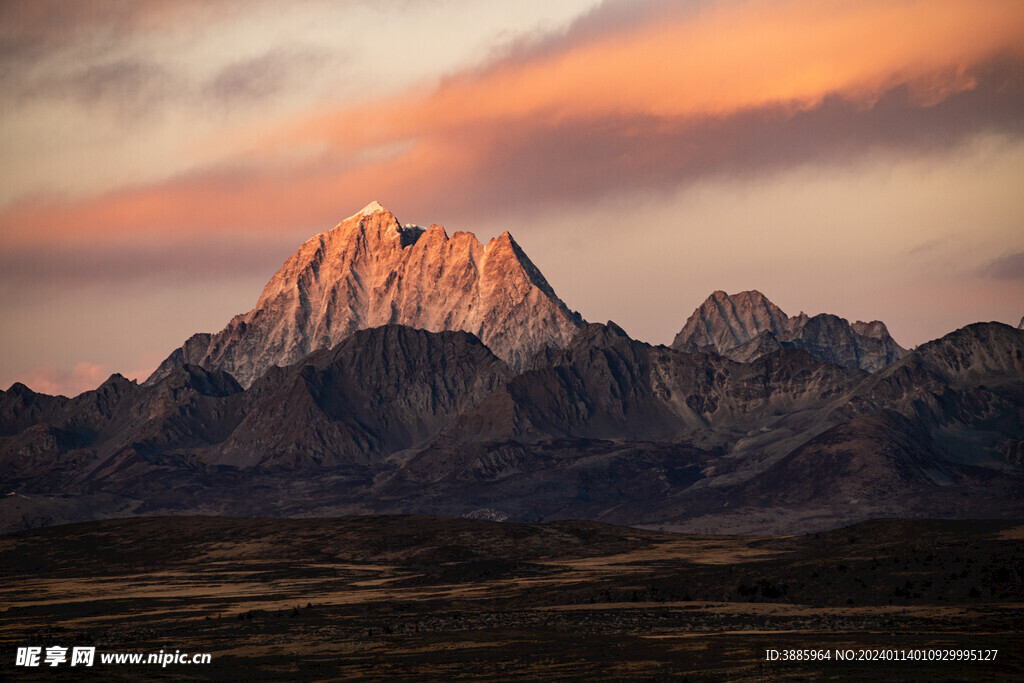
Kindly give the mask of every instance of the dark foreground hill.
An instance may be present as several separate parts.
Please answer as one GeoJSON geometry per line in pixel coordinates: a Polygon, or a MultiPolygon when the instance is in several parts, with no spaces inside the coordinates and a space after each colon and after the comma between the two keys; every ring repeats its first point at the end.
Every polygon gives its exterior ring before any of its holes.
{"type": "Polygon", "coordinates": [[[828,362],[803,349],[785,346],[743,363],[709,352],[695,353],[637,342],[612,323],[585,325],[564,348],[545,348],[518,374],[467,332],[430,332],[394,325],[355,332],[339,344],[285,368],[272,368],[245,390],[228,374],[186,364],[149,387],[114,376],[98,389],[73,398],[40,395],[19,384],[0,394],[0,517],[6,530],[106,517],[148,514],[296,516],[384,513],[423,513],[518,521],[579,518],[676,530],[740,533],[783,533],[826,529],[873,517],[1017,518],[1024,505],[1024,331],[996,323],[971,325],[918,348],[876,374],[828,362]]]}
{"type": "Polygon", "coordinates": [[[521,524],[415,516],[376,516],[329,519],[135,518],[44,528],[0,537],[0,676],[79,679],[81,672],[66,665],[28,670],[14,666],[16,647],[96,646],[98,663],[88,673],[104,680],[175,679],[512,679],[835,680],[1006,680],[1018,677],[1024,663],[1018,640],[1024,588],[1024,521],[872,521],[829,532],[777,538],[679,535],[580,521],[521,524]],[[101,665],[101,654],[161,652],[211,653],[209,665],[101,665]],[[797,661],[767,660],[767,650],[813,652],[797,661]]]}

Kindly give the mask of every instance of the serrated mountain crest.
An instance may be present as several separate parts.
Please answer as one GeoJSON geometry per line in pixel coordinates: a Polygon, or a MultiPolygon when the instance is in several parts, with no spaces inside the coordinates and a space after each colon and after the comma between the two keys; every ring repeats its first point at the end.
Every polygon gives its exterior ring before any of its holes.
{"type": "Polygon", "coordinates": [[[289,365],[318,350],[332,347],[357,330],[395,323],[431,331],[460,330],[475,334],[497,355],[518,370],[544,345],[565,346],[583,321],[558,298],[548,282],[507,231],[484,246],[472,233],[457,232],[450,237],[442,226],[402,226],[391,212],[374,202],[332,228],[304,242],[266,284],[253,310],[234,317],[220,333],[195,335],[173,352],[145,383],[151,384],[185,363],[231,373],[245,388],[272,365],[289,365]]]}
{"type": "Polygon", "coordinates": [[[682,351],[699,351],[712,350],[733,360],[747,362],[783,347],[803,349],[824,360],[847,367],[876,372],[903,357],[907,352],[893,340],[883,322],[879,321],[849,323],[846,319],[827,313],[809,316],[805,312],[791,318],[759,291],[753,290],[730,295],[722,291],[714,291],[689,318],[671,346],[682,351]]]}

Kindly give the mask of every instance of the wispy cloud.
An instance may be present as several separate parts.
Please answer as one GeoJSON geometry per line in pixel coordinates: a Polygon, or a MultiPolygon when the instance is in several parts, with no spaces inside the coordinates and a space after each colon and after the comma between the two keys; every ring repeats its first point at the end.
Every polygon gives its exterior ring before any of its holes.
{"type": "Polygon", "coordinates": [[[14,381],[24,384],[34,391],[52,395],[62,395],[72,397],[89,390],[95,389],[107,379],[112,373],[109,368],[99,365],[86,362],[79,362],[70,370],[63,370],[53,366],[41,366],[25,372],[16,377],[14,381]]]}
{"type": "Polygon", "coordinates": [[[86,2],[66,2],[62,0],[5,0],[0,6],[0,50],[8,58],[34,58],[56,49],[61,49],[85,39],[89,41],[116,40],[141,32],[165,30],[171,25],[206,20],[213,16],[223,16],[237,11],[240,3],[233,0],[211,3],[200,0],[90,0],[86,2]]]}
{"type": "Polygon", "coordinates": [[[66,289],[96,286],[107,288],[150,286],[180,286],[199,282],[212,283],[249,276],[254,273],[272,274],[294,249],[297,236],[288,236],[280,239],[233,241],[210,239],[196,239],[189,242],[130,242],[114,246],[108,244],[73,246],[52,245],[48,250],[22,249],[0,253],[0,303],[21,300],[28,296],[46,297],[66,289]]]}
{"type": "Polygon", "coordinates": [[[990,261],[982,266],[978,272],[985,277],[1001,280],[1015,280],[1024,281],[1024,252],[1018,252],[1005,255],[990,261]]]}
{"type": "Polygon", "coordinates": [[[56,81],[49,83],[48,97],[69,97],[86,106],[105,106],[108,110],[121,117],[135,117],[149,112],[177,96],[185,86],[182,80],[167,69],[155,63],[143,60],[119,59],[114,61],[92,65],[72,71],[56,81]]]}
{"type": "Polygon", "coordinates": [[[234,62],[223,67],[202,88],[202,95],[228,106],[246,105],[261,101],[278,93],[291,83],[308,79],[319,69],[333,60],[337,59],[336,55],[330,55],[324,51],[300,46],[276,48],[258,56],[234,62]]]}

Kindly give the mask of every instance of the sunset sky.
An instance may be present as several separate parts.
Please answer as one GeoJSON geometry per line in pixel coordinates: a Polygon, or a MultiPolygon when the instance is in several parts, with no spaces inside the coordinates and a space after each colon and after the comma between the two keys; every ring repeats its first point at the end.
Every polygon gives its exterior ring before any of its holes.
{"type": "Polygon", "coordinates": [[[402,221],[475,232],[484,242],[508,228],[569,306],[591,321],[613,320],[639,340],[666,344],[711,291],[759,289],[789,314],[831,312],[853,320],[883,319],[898,342],[908,348],[975,321],[1018,322],[1024,313],[1024,4],[1018,0],[786,0],[768,1],[422,0],[258,2],[4,0],[0,13],[0,387],[20,380],[36,390],[70,395],[96,386],[114,371],[140,380],[193,332],[220,330],[232,315],[251,309],[263,285],[300,243],[377,199],[402,221]]]}

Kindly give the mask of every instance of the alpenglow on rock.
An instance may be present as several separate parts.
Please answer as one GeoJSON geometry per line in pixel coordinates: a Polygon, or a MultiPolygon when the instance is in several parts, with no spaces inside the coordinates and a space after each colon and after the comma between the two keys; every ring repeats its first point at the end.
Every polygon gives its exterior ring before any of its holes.
{"type": "Polygon", "coordinates": [[[876,372],[902,358],[907,352],[892,339],[884,323],[880,321],[850,323],[846,320],[831,314],[789,316],[760,292],[753,290],[731,295],[717,290],[692,314],[674,340],[672,347],[686,352],[711,350],[738,362],[747,362],[783,347],[803,349],[823,360],[847,367],[876,372]]]}
{"type": "Polygon", "coordinates": [[[546,346],[565,347],[584,320],[566,306],[507,231],[483,246],[472,233],[456,232],[450,238],[443,227],[402,226],[391,212],[374,202],[333,228],[306,241],[269,281],[252,311],[234,317],[221,332],[196,334],[173,352],[144,383],[151,385],[185,363],[228,372],[245,388],[270,367],[293,364],[314,351],[333,347],[355,331],[392,323],[433,331],[466,331],[474,334],[514,369],[521,369],[534,353],[546,346]]]}

